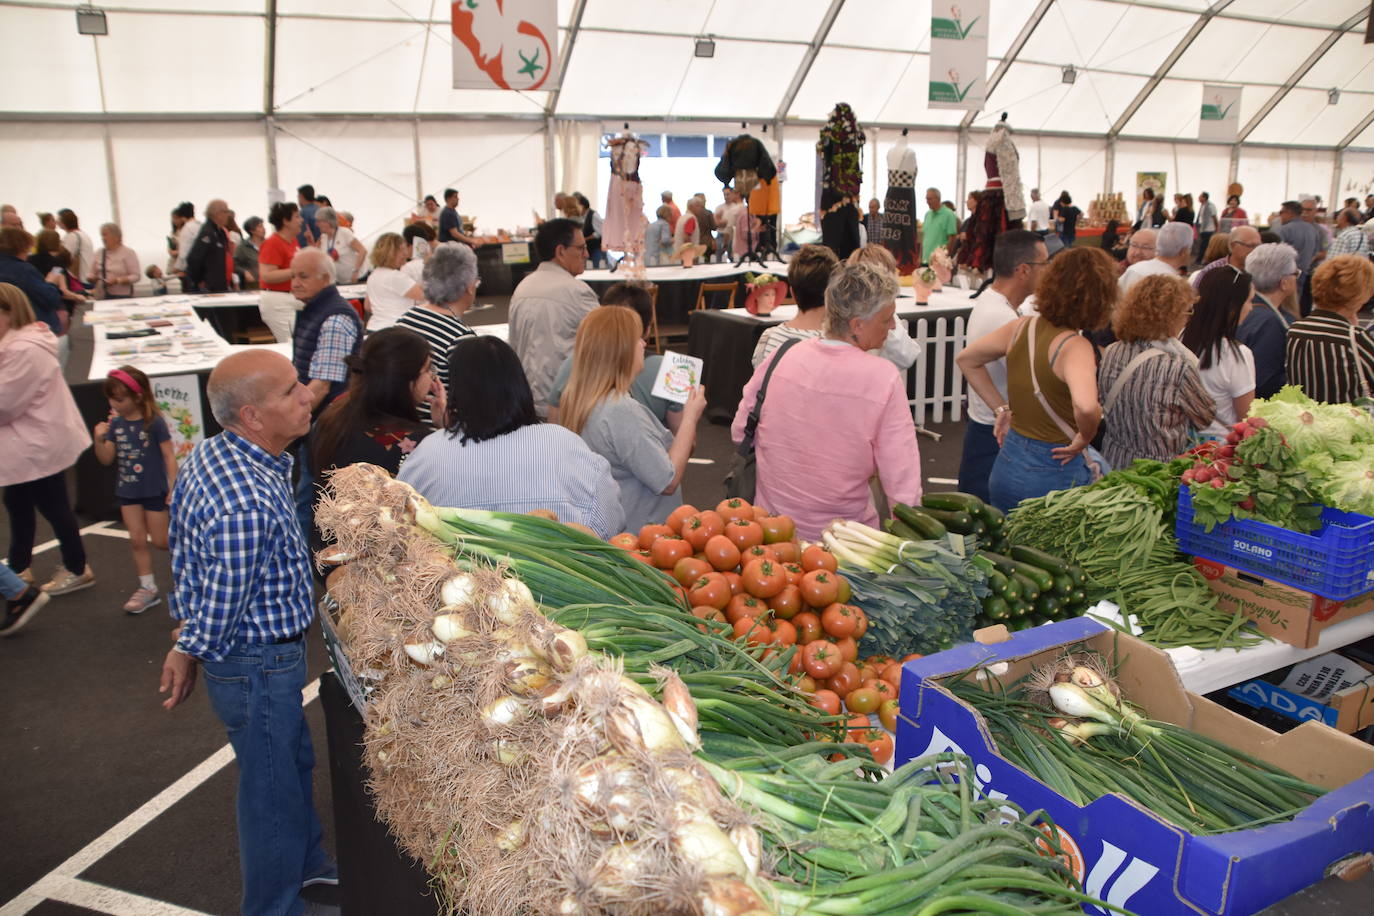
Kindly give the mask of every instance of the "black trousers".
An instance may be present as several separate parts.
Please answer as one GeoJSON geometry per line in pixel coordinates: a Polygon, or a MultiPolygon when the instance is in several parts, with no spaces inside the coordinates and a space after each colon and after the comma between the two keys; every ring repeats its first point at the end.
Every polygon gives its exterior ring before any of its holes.
{"type": "Polygon", "coordinates": [[[6,486],[3,501],[10,518],[11,538],[8,557],[9,566],[17,573],[29,568],[32,557],[36,527],[36,512],[41,512],[53,529],[59,542],[63,565],[70,571],[79,575],[84,572],[87,561],[76,518],[70,505],[65,475],[64,471],[33,481],[6,486]]]}

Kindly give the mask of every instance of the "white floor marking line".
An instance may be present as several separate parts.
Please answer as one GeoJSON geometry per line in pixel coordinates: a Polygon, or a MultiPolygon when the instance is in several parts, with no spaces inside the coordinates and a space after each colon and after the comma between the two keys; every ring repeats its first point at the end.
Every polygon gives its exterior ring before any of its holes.
{"type": "Polygon", "coordinates": [[[41,881],[42,891],[47,898],[115,916],[209,916],[199,911],[181,907],[162,901],[79,879],[64,877],[54,877],[41,881]]]}
{"type": "MultiPolygon", "coordinates": [[[[54,888],[68,887],[59,882],[72,881],[134,900],[148,899],[76,879],[79,875],[220,771],[234,759],[232,747],[226,744],[213,754],[39,880],[0,909],[0,916],[23,916],[47,898],[60,899],[111,914],[182,914],[195,912],[155,901],[168,909],[103,909],[88,902],[69,900],[49,892],[54,888]]],[[[308,705],[318,697],[320,683],[318,677],[302,690],[302,706],[308,705]]]]}
{"type": "Polygon", "coordinates": [[[689,458],[687,463],[702,465],[711,465],[715,464],[714,459],[696,458],[689,458]]]}
{"type": "MultiPolygon", "coordinates": [[[[102,534],[111,536],[128,538],[128,533],[121,531],[107,530],[108,526],[115,523],[110,521],[96,523],[81,529],[79,534],[102,534]]],[[[30,553],[36,555],[45,552],[58,546],[58,540],[53,539],[35,546],[30,553]]]]}
{"type": "Polygon", "coordinates": [[[927,477],[927,482],[940,485],[956,485],[960,482],[956,479],[954,479],[939,477],[927,477]]]}
{"type": "Polygon", "coordinates": [[[106,528],[87,531],[86,533],[124,539],[130,539],[128,531],[120,529],[106,528]]]}

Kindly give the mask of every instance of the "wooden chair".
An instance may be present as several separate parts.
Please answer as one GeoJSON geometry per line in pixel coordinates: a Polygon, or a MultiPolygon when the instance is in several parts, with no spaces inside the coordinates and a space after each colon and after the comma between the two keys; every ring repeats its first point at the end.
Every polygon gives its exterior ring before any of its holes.
{"type": "MultiPolygon", "coordinates": [[[[702,283],[699,289],[697,300],[693,310],[702,310],[712,306],[708,306],[708,294],[714,298],[710,301],[719,301],[718,294],[728,293],[723,308],[730,308],[734,306],[737,284],[733,282],[726,283],[702,283]]],[[[654,340],[656,352],[662,353],[666,346],[674,344],[685,344],[688,338],[688,323],[671,325],[658,325],[654,340]]]]}
{"type": "Polygon", "coordinates": [[[659,288],[656,284],[646,284],[646,288],[650,296],[651,305],[649,326],[646,330],[648,341],[653,344],[654,352],[662,353],[661,335],[657,312],[657,296],[659,288]]]}
{"type": "Polygon", "coordinates": [[[724,308],[733,308],[738,285],[735,281],[719,283],[709,283],[703,282],[699,288],[695,309],[700,310],[707,307],[707,294],[729,293],[724,308]]]}

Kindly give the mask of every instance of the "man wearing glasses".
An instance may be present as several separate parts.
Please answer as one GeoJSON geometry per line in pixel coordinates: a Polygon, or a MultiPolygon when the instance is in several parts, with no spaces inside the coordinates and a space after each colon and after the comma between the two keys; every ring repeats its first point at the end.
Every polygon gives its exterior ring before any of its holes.
{"type": "Polygon", "coordinates": [[[560,217],[546,221],[536,231],[534,245],[541,263],[519,283],[512,296],[509,313],[509,343],[520,359],[532,391],[537,415],[547,417],[549,396],[557,370],[571,354],[577,329],[585,315],[599,306],[597,296],[587,284],[576,277],[584,271],[588,252],[580,222],[560,217]]]}
{"type": "Polygon", "coordinates": [[[1250,226],[1239,226],[1231,231],[1228,248],[1228,255],[1210,262],[1192,275],[1190,281],[1194,289],[1198,289],[1203,276],[1215,269],[1229,264],[1237,271],[1244,271],[1246,259],[1252,251],[1260,245],[1262,240],[1258,230],[1250,226]]]}

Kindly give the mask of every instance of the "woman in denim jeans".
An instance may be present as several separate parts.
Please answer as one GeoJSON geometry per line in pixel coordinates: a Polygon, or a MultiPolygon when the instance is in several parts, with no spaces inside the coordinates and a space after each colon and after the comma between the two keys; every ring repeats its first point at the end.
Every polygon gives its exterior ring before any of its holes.
{"type": "Polygon", "coordinates": [[[968,345],[956,360],[972,388],[995,412],[994,432],[1001,448],[988,481],[992,504],[1005,512],[1023,500],[1089,482],[1093,475],[1084,452],[1096,434],[1102,416],[1096,380],[1096,366],[1092,345],[1081,333],[1105,326],[1117,297],[1115,265],[1109,255],[1097,248],[1068,248],[1051,261],[1036,288],[1037,315],[1010,323],[968,345]],[[1006,357],[1008,400],[1002,397],[986,369],[987,363],[1006,357]]]}

